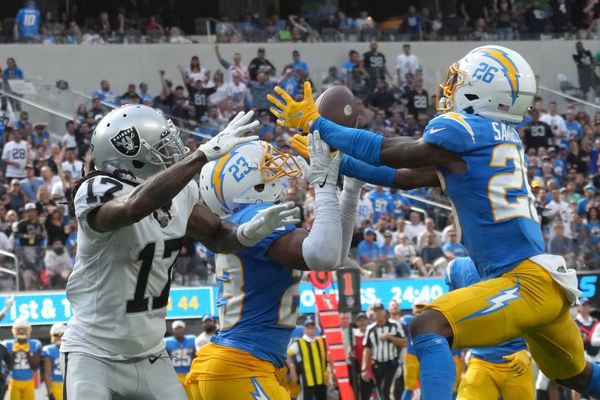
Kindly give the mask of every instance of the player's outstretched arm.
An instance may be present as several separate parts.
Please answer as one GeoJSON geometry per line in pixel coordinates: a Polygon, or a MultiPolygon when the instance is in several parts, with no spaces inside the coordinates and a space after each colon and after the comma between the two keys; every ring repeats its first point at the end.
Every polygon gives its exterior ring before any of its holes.
{"type": "Polygon", "coordinates": [[[266,254],[277,263],[298,269],[306,269],[323,271],[337,269],[341,257],[342,245],[342,231],[340,209],[336,189],[336,185],[341,155],[332,156],[328,146],[320,138],[318,130],[309,136],[308,146],[311,164],[306,180],[313,186],[315,193],[315,218],[310,233],[300,229],[282,236],[275,241],[269,248],[266,254]]]}
{"type": "MultiPolygon", "coordinates": [[[[434,166],[412,169],[396,169],[385,166],[381,166],[377,167],[362,161],[353,158],[347,155],[343,155],[340,165],[340,174],[357,180],[376,185],[395,188],[403,190],[408,190],[420,187],[439,187],[440,183],[434,166]]],[[[308,160],[308,156],[307,137],[296,133],[290,140],[292,149],[303,157],[308,160]]],[[[341,214],[344,215],[343,209],[341,214]]]]}
{"type": "Polygon", "coordinates": [[[209,208],[202,204],[196,204],[188,221],[186,234],[199,241],[211,250],[217,253],[232,253],[244,247],[252,247],[276,230],[282,227],[299,223],[299,211],[291,201],[280,205],[274,205],[263,210],[246,223],[237,226],[215,215],[209,208]]]}
{"type": "Polygon", "coordinates": [[[88,214],[87,221],[93,229],[102,232],[112,231],[139,221],[153,212],[169,203],[195,176],[207,162],[220,158],[239,144],[257,139],[257,136],[242,137],[245,134],[253,130],[259,125],[259,121],[249,122],[253,116],[253,111],[247,113],[240,112],[223,131],[203,145],[190,156],[165,170],[153,176],[128,194],[108,201],[88,214]]]}

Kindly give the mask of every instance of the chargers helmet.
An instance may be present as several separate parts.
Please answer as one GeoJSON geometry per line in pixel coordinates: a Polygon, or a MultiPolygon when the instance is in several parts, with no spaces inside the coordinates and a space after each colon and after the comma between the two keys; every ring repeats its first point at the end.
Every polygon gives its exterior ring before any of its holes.
{"type": "Polygon", "coordinates": [[[298,176],[301,172],[301,168],[294,157],[276,150],[271,144],[263,141],[253,141],[238,146],[224,156],[205,165],[201,170],[199,182],[201,196],[206,205],[216,214],[222,217],[238,212],[246,205],[266,202],[273,203],[278,203],[286,199],[287,185],[285,178],[298,176]]]}
{"type": "Polygon", "coordinates": [[[26,317],[20,316],[13,322],[12,329],[12,333],[14,338],[18,340],[26,340],[30,338],[31,334],[32,328],[28,321],[26,317]]]}
{"type": "Polygon", "coordinates": [[[465,111],[485,117],[499,122],[518,123],[522,121],[524,115],[532,104],[537,88],[535,74],[525,59],[517,52],[502,46],[487,45],[479,47],[473,50],[457,62],[451,65],[443,82],[439,85],[436,102],[438,111],[443,112],[454,111],[458,112],[465,111]]]}
{"type": "Polygon", "coordinates": [[[62,336],[65,332],[66,328],[66,324],[62,323],[59,322],[52,325],[50,330],[51,342],[52,343],[58,345],[60,345],[62,336]]]}
{"type": "Polygon", "coordinates": [[[163,170],[182,159],[189,153],[189,149],[185,147],[180,137],[180,132],[170,119],[166,119],[160,111],[144,105],[130,104],[116,108],[103,117],[98,124],[92,136],[90,147],[96,170],[100,170],[111,174],[115,173],[124,175],[127,179],[138,183],[163,170]]]}

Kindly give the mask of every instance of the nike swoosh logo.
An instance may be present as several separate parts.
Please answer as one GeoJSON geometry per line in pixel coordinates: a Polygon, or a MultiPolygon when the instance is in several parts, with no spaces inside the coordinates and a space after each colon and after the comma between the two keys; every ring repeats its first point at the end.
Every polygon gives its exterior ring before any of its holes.
{"type": "Polygon", "coordinates": [[[435,128],[430,129],[430,131],[428,131],[432,134],[434,134],[445,129],[443,126],[442,128],[433,129],[435,128]]]}
{"type": "Polygon", "coordinates": [[[150,358],[149,356],[149,361],[152,365],[153,364],[161,357],[159,356],[152,356],[150,358]]]}
{"type": "Polygon", "coordinates": [[[323,188],[327,182],[328,176],[328,174],[327,174],[323,182],[318,185],[321,188],[323,188]]]}

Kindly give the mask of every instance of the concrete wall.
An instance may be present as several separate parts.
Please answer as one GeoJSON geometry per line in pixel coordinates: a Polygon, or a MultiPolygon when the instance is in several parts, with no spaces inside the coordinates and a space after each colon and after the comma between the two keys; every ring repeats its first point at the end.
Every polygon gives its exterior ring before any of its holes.
{"type": "MultiPolygon", "coordinates": [[[[39,76],[42,82],[51,83],[58,79],[65,79],[74,88],[90,93],[97,88],[101,79],[109,79],[114,92],[124,92],[128,83],[144,81],[148,82],[153,93],[159,90],[158,68],[166,69],[168,77],[179,83],[177,64],[188,65],[191,55],[198,55],[203,65],[212,71],[219,67],[213,46],[208,44],[180,45],[104,45],[100,46],[82,45],[77,46],[69,45],[46,46],[42,45],[0,45],[0,61],[4,64],[3,57],[14,56],[26,76],[39,76]]],[[[278,43],[264,45],[267,50],[267,58],[272,61],[280,73],[282,67],[291,60],[291,51],[297,48],[311,69],[311,75],[315,81],[320,81],[331,65],[339,66],[346,60],[348,51],[354,49],[362,53],[368,49],[368,43],[278,43]]],[[[522,53],[541,76],[541,84],[557,88],[556,77],[557,73],[565,73],[571,80],[576,81],[576,69],[571,57],[574,49],[574,41],[538,41],[534,42],[510,42],[509,46],[522,53]]],[[[477,42],[423,42],[412,43],[413,51],[420,59],[424,67],[427,87],[431,88],[442,79],[448,65],[481,43],[477,42]]],[[[229,60],[234,52],[240,52],[246,64],[256,55],[257,44],[221,45],[221,53],[229,60]]],[[[401,50],[401,42],[382,42],[379,49],[386,55],[388,68],[394,69],[395,58],[401,50]]],[[[598,47],[598,43],[590,41],[584,45],[594,52],[598,47]]]]}

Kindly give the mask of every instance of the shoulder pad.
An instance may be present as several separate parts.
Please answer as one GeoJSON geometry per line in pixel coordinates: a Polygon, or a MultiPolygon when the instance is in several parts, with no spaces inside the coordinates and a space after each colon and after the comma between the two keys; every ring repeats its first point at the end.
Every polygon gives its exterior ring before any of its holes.
{"type": "Polygon", "coordinates": [[[470,122],[472,117],[461,113],[450,112],[441,115],[431,120],[426,127],[423,138],[426,142],[437,145],[448,150],[455,152],[463,152],[469,149],[475,142],[475,132],[470,122]]]}

